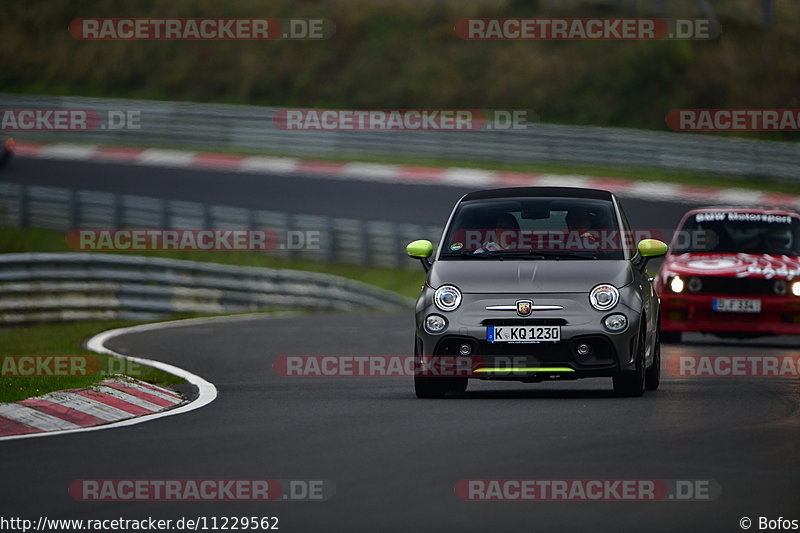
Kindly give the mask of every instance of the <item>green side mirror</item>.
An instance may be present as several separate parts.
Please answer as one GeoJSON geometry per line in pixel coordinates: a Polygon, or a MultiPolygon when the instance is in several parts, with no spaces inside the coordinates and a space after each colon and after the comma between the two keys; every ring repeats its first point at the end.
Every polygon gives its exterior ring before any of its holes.
{"type": "Polygon", "coordinates": [[[431,242],[427,240],[417,240],[408,244],[406,249],[407,253],[411,258],[420,259],[427,259],[433,254],[433,246],[431,242]]]}
{"type": "Polygon", "coordinates": [[[637,247],[640,254],[643,258],[653,258],[662,256],[667,253],[668,247],[666,243],[656,239],[646,239],[639,242],[637,247]]]}

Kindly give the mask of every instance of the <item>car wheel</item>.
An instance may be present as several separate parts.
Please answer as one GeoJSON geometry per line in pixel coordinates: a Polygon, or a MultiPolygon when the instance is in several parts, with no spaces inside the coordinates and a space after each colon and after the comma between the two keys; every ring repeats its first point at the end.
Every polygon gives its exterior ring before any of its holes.
{"type": "MultiPolygon", "coordinates": [[[[468,384],[468,378],[464,377],[434,377],[414,375],[414,383],[415,393],[418,398],[442,398],[449,392],[458,393],[462,393],[466,391],[468,384]]],[[[420,372],[422,368],[419,352],[415,349],[415,371],[420,372]]]]}
{"type": "Polygon", "coordinates": [[[414,376],[415,393],[418,398],[443,398],[448,392],[459,393],[463,393],[467,388],[467,378],[448,378],[426,377],[414,376]]]}
{"type": "Polygon", "coordinates": [[[677,331],[661,331],[660,334],[662,342],[666,343],[677,344],[681,342],[682,336],[681,332],[677,331]]]}
{"type": "Polygon", "coordinates": [[[645,370],[645,386],[646,390],[657,390],[660,384],[661,365],[660,344],[660,333],[657,329],[654,345],[653,361],[651,366],[645,370]]]}
{"type": "Polygon", "coordinates": [[[644,316],[643,323],[639,334],[639,338],[637,342],[635,372],[622,372],[613,377],[613,383],[614,390],[618,395],[628,397],[635,397],[642,396],[645,389],[645,363],[644,359],[645,355],[645,335],[644,316]]]}

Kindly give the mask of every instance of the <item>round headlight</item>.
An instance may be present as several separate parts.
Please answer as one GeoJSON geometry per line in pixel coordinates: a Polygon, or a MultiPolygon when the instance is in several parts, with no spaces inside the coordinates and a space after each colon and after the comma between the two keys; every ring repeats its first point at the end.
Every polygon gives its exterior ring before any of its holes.
{"type": "Polygon", "coordinates": [[[773,286],[774,293],[778,295],[782,295],[786,294],[787,288],[787,284],[785,280],[776,280],[773,286]]]}
{"type": "Polygon", "coordinates": [[[435,334],[441,333],[445,328],[447,326],[447,322],[445,318],[439,315],[432,314],[425,317],[424,328],[428,333],[435,334]]]}
{"type": "Polygon", "coordinates": [[[795,281],[791,286],[791,291],[794,296],[800,296],[800,281],[795,281]]]}
{"type": "Polygon", "coordinates": [[[672,278],[669,284],[672,292],[677,293],[681,293],[684,289],[684,282],[678,275],[672,278]]]}
{"type": "Polygon", "coordinates": [[[614,286],[607,284],[601,284],[592,289],[589,296],[591,305],[598,310],[608,310],[614,307],[618,303],[619,297],[619,292],[614,286]]]}
{"type": "Polygon", "coordinates": [[[702,288],[702,281],[697,277],[690,277],[687,283],[687,287],[690,292],[699,292],[702,288]]]}
{"type": "Polygon", "coordinates": [[[616,332],[621,331],[625,329],[627,325],[627,319],[625,315],[619,314],[614,314],[609,316],[604,319],[604,324],[606,328],[610,331],[616,332]]]}
{"type": "Polygon", "coordinates": [[[437,308],[443,311],[453,311],[461,304],[462,295],[457,287],[450,285],[444,285],[436,289],[433,300],[437,308]]]}

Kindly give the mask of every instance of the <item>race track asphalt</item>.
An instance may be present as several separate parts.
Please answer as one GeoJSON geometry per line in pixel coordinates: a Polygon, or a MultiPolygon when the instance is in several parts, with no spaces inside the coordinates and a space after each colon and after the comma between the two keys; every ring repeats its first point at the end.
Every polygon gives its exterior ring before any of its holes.
{"type": "MultiPolygon", "coordinates": [[[[112,349],[174,364],[202,376],[219,387],[219,399],[199,411],[107,431],[0,442],[0,517],[99,518],[278,516],[282,532],[347,531],[740,531],[739,518],[758,516],[800,518],[800,401],[797,378],[714,378],[664,377],[661,388],[640,398],[615,398],[608,379],[542,384],[472,382],[468,391],[457,398],[422,401],[414,397],[410,378],[290,378],[278,376],[271,365],[280,355],[408,355],[412,349],[413,317],[407,314],[325,314],[248,318],[183,326],[122,336],[109,343],[112,349]],[[335,496],[323,502],[78,502],[66,492],[73,479],[253,479],[328,479],[336,488],[335,496]],[[606,502],[468,502],[457,499],[453,488],[459,480],[472,478],[603,479],[651,479],[714,480],[722,493],[712,501],[606,502]]],[[[357,182],[317,178],[19,158],[1,174],[4,181],[104,190],[311,214],[442,224],[455,200],[468,189],[460,187],[357,182]]],[[[664,362],[685,355],[797,355],[800,338],[733,341],[692,334],[682,345],[664,345],[664,362]]],[[[690,204],[622,198],[632,224],[640,228],[673,228],[690,204]]]]}
{"type": "MultiPolygon", "coordinates": [[[[217,384],[220,397],[204,409],[131,427],[90,433],[0,443],[3,515],[82,518],[213,516],[279,516],[281,531],[735,531],[742,516],[792,517],[800,506],[799,406],[797,378],[665,378],[660,389],[641,398],[614,398],[609,378],[534,385],[474,382],[461,397],[438,400],[416,400],[409,377],[282,377],[273,372],[273,360],[280,355],[407,355],[411,348],[412,314],[325,314],[256,318],[178,327],[117,337],[109,347],[127,354],[144,355],[183,367],[217,384]],[[323,502],[77,502],[66,491],[74,479],[254,478],[327,480],[336,487],[335,497],[323,502]],[[721,495],[712,501],[606,502],[466,502],[455,497],[454,483],[471,478],[602,479],[711,479],[721,486],[721,495]]],[[[795,355],[798,339],[734,342],[696,335],[683,345],[665,346],[664,361],[687,354],[795,355]]]]}

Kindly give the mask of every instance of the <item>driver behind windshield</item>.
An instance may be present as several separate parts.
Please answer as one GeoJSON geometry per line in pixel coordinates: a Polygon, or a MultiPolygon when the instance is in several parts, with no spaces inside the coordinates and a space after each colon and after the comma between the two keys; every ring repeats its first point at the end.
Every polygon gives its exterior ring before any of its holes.
{"type": "Polygon", "coordinates": [[[595,241],[598,237],[591,231],[593,228],[592,216],[589,209],[582,207],[576,207],[569,210],[565,218],[569,232],[575,232],[581,238],[587,238],[591,241],[595,241]]]}
{"type": "Polygon", "coordinates": [[[783,255],[786,254],[790,254],[792,250],[793,238],[791,226],[788,225],[784,226],[777,226],[769,228],[766,237],[766,253],[783,255]]]}
{"type": "Polygon", "coordinates": [[[480,247],[475,250],[475,254],[482,253],[486,251],[497,251],[505,249],[513,249],[515,246],[515,241],[520,229],[519,225],[515,216],[509,213],[500,213],[495,218],[493,225],[495,229],[487,234],[487,239],[480,247]]]}

